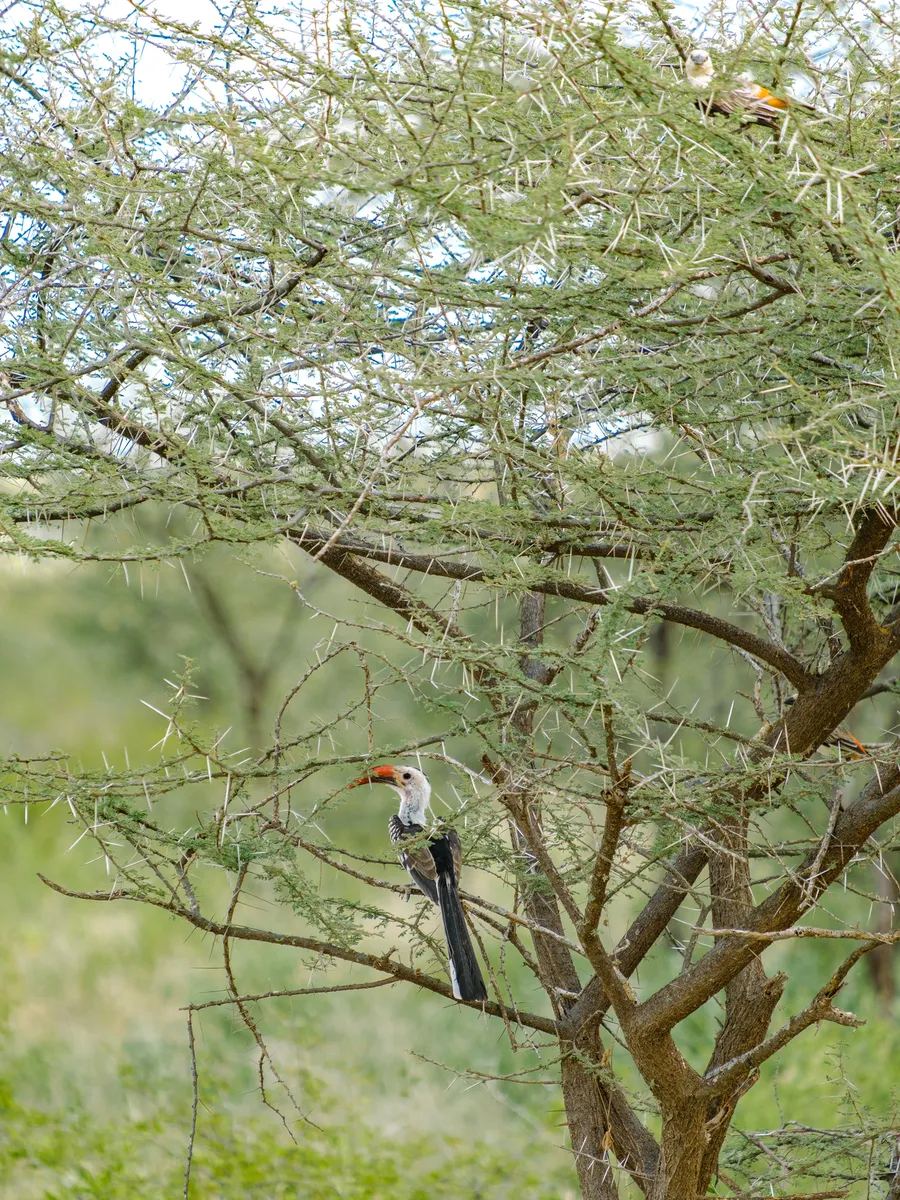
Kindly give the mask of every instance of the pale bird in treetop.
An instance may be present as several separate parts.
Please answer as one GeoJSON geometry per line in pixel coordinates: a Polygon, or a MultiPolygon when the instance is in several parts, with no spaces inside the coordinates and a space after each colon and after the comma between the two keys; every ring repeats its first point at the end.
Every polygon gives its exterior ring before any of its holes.
{"type": "Polygon", "coordinates": [[[726,115],[733,113],[744,113],[758,124],[776,125],[789,108],[799,108],[812,114],[816,110],[801,102],[777,97],[766,88],[745,77],[740,77],[732,81],[720,81],[718,86],[713,87],[715,71],[711,57],[705,50],[696,49],[688,55],[685,65],[685,77],[692,87],[700,91],[708,91],[708,95],[698,99],[698,105],[705,113],[726,115]]]}

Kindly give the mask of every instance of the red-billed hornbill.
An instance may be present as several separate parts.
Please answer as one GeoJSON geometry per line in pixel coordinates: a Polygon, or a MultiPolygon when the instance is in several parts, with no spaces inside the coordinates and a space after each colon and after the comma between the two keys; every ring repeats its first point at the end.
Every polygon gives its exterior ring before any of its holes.
{"type": "MultiPolygon", "coordinates": [[[[419,890],[440,909],[448,951],[452,990],[455,997],[465,1001],[480,1001],[488,998],[466,923],[459,895],[459,884],[462,866],[460,840],[455,830],[445,828],[425,843],[400,849],[400,860],[419,890]]],[[[411,766],[384,765],[373,768],[350,786],[355,787],[365,784],[387,784],[400,795],[399,813],[389,819],[389,836],[395,845],[420,835],[424,831],[431,790],[430,783],[423,772],[411,766]]]]}

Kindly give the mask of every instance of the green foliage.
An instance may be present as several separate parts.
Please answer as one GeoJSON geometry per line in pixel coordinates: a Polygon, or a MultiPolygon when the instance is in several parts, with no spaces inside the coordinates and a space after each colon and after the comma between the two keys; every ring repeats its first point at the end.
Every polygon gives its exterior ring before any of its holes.
{"type": "MultiPolygon", "coordinates": [[[[559,1185],[483,1144],[473,1146],[453,1138],[436,1148],[431,1139],[391,1140],[363,1124],[297,1129],[293,1141],[263,1116],[229,1116],[204,1106],[203,1127],[193,1162],[191,1194],[199,1198],[240,1195],[251,1199],[340,1197],[349,1200],[375,1200],[386,1195],[402,1195],[410,1200],[468,1195],[497,1200],[520,1196],[524,1187],[535,1200],[557,1200],[559,1185]]],[[[89,1113],[46,1112],[19,1104],[8,1081],[0,1079],[0,1196],[47,1200],[141,1200],[179,1193],[184,1181],[184,1114],[172,1115],[160,1106],[150,1118],[126,1121],[101,1120],[89,1113]]],[[[225,1081],[210,1080],[209,1097],[214,1104],[217,1090],[225,1081]]]]}
{"type": "Polygon", "coordinates": [[[322,897],[319,888],[314,887],[299,867],[294,866],[292,870],[267,871],[266,875],[273,882],[275,897],[282,903],[290,906],[294,913],[323,935],[328,940],[346,948],[355,945],[361,940],[363,933],[360,922],[368,918],[380,924],[384,923],[383,913],[376,907],[336,897],[322,897]]]}

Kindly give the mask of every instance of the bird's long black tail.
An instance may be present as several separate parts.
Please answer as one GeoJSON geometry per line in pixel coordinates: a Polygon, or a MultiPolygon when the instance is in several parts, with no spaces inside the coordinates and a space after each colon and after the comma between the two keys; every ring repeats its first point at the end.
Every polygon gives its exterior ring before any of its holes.
{"type": "Polygon", "coordinates": [[[466,925],[464,913],[452,874],[439,870],[437,882],[438,899],[448,950],[453,993],[456,998],[467,1001],[479,1001],[489,999],[479,967],[474,948],[466,925]]]}

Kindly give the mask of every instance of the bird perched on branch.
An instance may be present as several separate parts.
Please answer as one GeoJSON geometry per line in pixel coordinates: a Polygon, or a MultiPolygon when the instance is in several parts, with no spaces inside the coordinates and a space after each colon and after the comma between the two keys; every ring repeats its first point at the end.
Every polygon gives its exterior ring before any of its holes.
{"type": "MultiPolygon", "coordinates": [[[[435,837],[399,849],[400,860],[419,890],[440,909],[448,951],[452,990],[455,998],[467,1001],[483,1001],[488,997],[467,926],[459,894],[459,884],[462,866],[460,841],[455,829],[442,829],[435,837]]],[[[389,819],[389,836],[396,846],[418,838],[424,831],[431,790],[429,781],[423,772],[411,766],[382,765],[373,768],[349,787],[365,784],[385,784],[393,788],[400,797],[399,813],[389,819]]]]}
{"type": "Polygon", "coordinates": [[[849,731],[844,726],[840,726],[827,738],[823,744],[830,747],[836,747],[855,758],[870,757],[870,750],[849,731]]]}
{"type": "Polygon", "coordinates": [[[696,49],[689,54],[685,63],[685,77],[692,87],[707,94],[697,100],[698,105],[704,113],[726,115],[741,112],[757,123],[772,126],[777,125],[788,109],[798,108],[812,114],[816,112],[814,108],[795,100],[786,100],[776,96],[764,87],[745,77],[740,77],[733,81],[716,81],[714,68],[710,55],[702,49],[696,49]]]}

